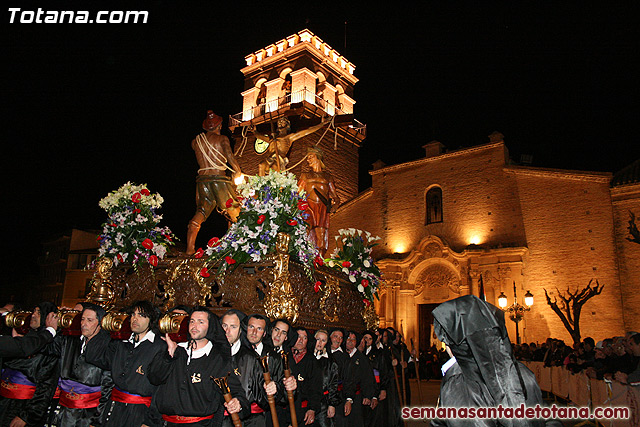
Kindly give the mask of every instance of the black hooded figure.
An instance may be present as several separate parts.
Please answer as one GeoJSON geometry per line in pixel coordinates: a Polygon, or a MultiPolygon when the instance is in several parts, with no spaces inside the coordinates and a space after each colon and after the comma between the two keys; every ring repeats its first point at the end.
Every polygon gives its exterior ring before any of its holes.
{"type": "Polygon", "coordinates": [[[158,387],[153,402],[162,416],[166,426],[181,426],[188,425],[207,426],[220,426],[223,420],[225,409],[223,396],[220,389],[212,379],[226,377],[233,397],[238,399],[242,408],[240,418],[246,417],[249,413],[250,406],[245,398],[242,386],[235,375],[233,375],[230,355],[225,354],[229,347],[219,346],[222,328],[217,317],[205,307],[194,307],[191,316],[201,312],[207,313],[208,327],[205,337],[207,342],[203,348],[193,349],[194,340],[178,344],[172,357],[166,349],[156,354],[148,369],[148,377],[150,382],[158,387]],[[193,417],[187,424],[183,417],[193,417]]]}
{"type": "MultiPolygon", "coordinates": [[[[29,426],[41,426],[45,421],[48,408],[56,389],[59,367],[58,358],[49,352],[49,344],[31,357],[9,360],[5,365],[2,374],[2,386],[0,390],[0,427],[8,426],[16,417],[22,420],[29,426]]],[[[46,328],[45,320],[49,313],[57,311],[57,307],[52,303],[48,302],[42,302],[35,307],[33,312],[38,311],[40,317],[39,322],[32,320],[31,329],[25,336],[34,336],[46,328]]]]}
{"type": "MultiPolygon", "coordinates": [[[[516,408],[523,404],[530,407],[543,403],[540,389],[532,372],[514,358],[504,319],[504,313],[496,307],[472,295],[467,295],[441,304],[433,311],[435,332],[439,339],[447,345],[453,355],[449,362],[442,367],[445,373],[441,386],[439,407],[493,407],[516,408]]],[[[545,420],[509,419],[476,419],[454,419],[432,420],[431,426],[545,426],[545,420]]],[[[547,421],[546,426],[562,426],[557,421],[547,421]]]]}

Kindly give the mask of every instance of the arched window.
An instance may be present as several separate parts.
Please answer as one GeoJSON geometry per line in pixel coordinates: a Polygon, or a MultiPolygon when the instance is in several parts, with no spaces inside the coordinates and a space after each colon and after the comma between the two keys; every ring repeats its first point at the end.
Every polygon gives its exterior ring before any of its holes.
{"type": "Polygon", "coordinates": [[[439,223],[443,222],[442,199],[442,189],[439,187],[434,187],[427,191],[426,198],[426,211],[425,224],[439,223]]]}

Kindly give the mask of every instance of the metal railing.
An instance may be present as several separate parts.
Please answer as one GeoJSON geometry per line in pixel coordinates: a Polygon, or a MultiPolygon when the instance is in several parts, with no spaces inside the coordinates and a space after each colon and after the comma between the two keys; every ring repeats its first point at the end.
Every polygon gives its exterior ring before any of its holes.
{"type": "MultiPolygon", "coordinates": [[[[341,114],[349,114],[332,103],[306,89],[294,92],[251,108],[236,114],[229,116],[229,126],[238,126],[244,122],[259,118],[271,112],[276,112],[281,108],[305,101],[311,104],[317,105],[330,115],[341,114]]],[[[366,125],[355,119],[349,127],[366,136],[366,125]]]]}

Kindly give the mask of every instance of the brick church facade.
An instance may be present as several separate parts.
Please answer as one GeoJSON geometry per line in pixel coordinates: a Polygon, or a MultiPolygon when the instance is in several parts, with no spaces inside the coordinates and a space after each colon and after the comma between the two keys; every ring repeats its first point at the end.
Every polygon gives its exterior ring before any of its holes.
{"type": "MultiPolygon", "coordinates": [[[[310,31],[304,30],[246,56],[242,112],[230,117],[229,127],[235,135],[235,153],[244,173],[255,174],[266,155],[250,129],[273,125],[286,116],[294,133],[303,121],[319,122],[321,117],[334,117],[330,124],[292,144],[287,167],[297,175],[306,170],[305,149],[314,144],[325,150],[324,162],[334,178],[342,204],[331,217],[331,237],[341,228],[359,228],[383,238],[374,253],[385,279],[376,308],[383,326],[395,326],[423,347],[431,342],[431,310],[443,301],[470,293],[479,295],[481,283],[488,301],[494,304],[503,292],[513,304],[514,284],[520,303],[528,290],[534,295],[534,303],[520,324],[520,334],[526,343],[556,337],[572,342],[559,318],[546,303],[544,289],[554,296],[560,290],[583,288],[592,278],[605,285],[602,293],[586,303],[581,316],[582,335],[598,340],[640,328],[640,244],[627,240],[630,211],[640,217],[640,186],[638,162],[618,174],[518,166],[511,162],[502,134],[494,133],[487,144],[448,152],[439,141],[425,145],[425,158],[392,166],[374,165],[371,188],[358,194],[358,150],[366,136],[366,127],[353,118],[354,104],[355,66],[310,31]]],[[[516,325],[507,319],[512,337],[516,325]]]]}

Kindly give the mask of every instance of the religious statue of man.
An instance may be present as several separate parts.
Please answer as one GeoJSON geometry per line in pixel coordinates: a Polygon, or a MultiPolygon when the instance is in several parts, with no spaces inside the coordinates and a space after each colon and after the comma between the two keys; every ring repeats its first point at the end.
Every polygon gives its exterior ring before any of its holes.
{"type": "Polygon", "coordinates": [[[307,153],[307,161],[311,170],[300,175],[298,184],[299,188],[305,190],[307,196],[308,208],[304,211],[309,215],[306,221],[309,226],[309,236],[319,250],[323,257],[328,249],[329,214],[333,205],[336,207],[340,205],[340,200],[335,188],[335,184],[331,175],[327,170],[323,162],[324,153],[320,147],[313,146],[308,148],[307,153]]]}
{"type": "Polygon", "coordinates": [[[326,124],[330,118],[324,117],[319,124],[296,132],[291,133],[291,122],[285,117],[281,117],[277,122],[277,128],[274,134],[261,133],[257,130],[254,131],[256,136],[265,141],[269,142],[269,147],[267,153],[269,156],[264,160],[259,163],[258,176],[265,176],[271,168],[276,171],[284,171],[289,161],[287,155],[292,145],[295,141],[300,139],[315,132],[326,124]]]}
{"type": "Polygon", "coordinates": [[[186,254],[191,255],[195,253],[195,242],[202,223],[206,220],[214,208],[224,215],[229,221],[235,222],[240,209],[232,179],[226,175],[227,170],[233,171],[233,177],[239,176],[242,172],[232,152],[228,138],[220,134],[222,119],[209,109],[202,126],[206,133],[201,133],[192,141],[191,145],[196,155],[197,161],[200,167],[196,181],[196,212],[188,225],[186,254]],[[228,203],[231,198],[232,202],[228,203]]]}

